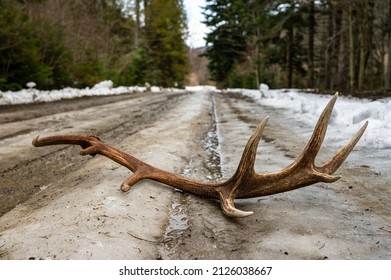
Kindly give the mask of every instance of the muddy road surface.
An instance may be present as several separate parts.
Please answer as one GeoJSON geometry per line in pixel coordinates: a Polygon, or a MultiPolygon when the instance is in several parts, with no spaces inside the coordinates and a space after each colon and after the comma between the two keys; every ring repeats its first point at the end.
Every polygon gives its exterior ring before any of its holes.
{"type": "MultiPolygon", "coordinates": [[[[338,172],[343,178],[332,184],[320,183],[290,192],[264,197],[237,201],[236,206],[241,210],[254,211],[254,215],[241,219],[231,219],[222,215],[218,202],[197,197],[149,180],[140,181],[127,193],[120,192],[119,186],[130,175],[130,171],[102,156],[83,157],[78,154],[79,147],[68,146],[32,147],[31,142],[34,137],[58,134],[96,134],[105,142],[160,168],[202,181],[218,181],[226,179],[235,171],[245,144],[262,117],[269,114],[270,118],[258,151],[256,167],[257,172],[276,172],[291,163],[304,147],[311,134],[313,127],[300,123],[283,111],[261,106],[249,98],[236,93],[221,93],[201,91],[147,93],[95,98],[86,98],[42,104],[0,107],[0,259],[273,259],[391,259],[391,226],[390,213],[391,197],[390,150],[367,150],[358,145],[338,172]]],[[[338,150],[326,141],[318,157],[319,162],[326,160],[338,150]]],[[[353,135],[346,135],[347,140],[353,135]]]]}

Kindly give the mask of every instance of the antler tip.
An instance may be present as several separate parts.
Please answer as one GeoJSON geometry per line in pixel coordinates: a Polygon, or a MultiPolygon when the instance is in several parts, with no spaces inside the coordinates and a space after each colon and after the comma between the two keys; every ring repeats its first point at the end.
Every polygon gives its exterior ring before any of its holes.
{"type": "Polygon", "coordinates": [[[363,127],[367,128],[367,127],[369,123],[368,119],[364,124],[363,127]]]}
{"type": "Polygon", "coordinates": [[[38,147],[39,145],[38,141],[39,143],[39,135],[38,135],[33,139],[32,144],[33,146],[38,147]]]}
{"type": "Polygon", "coordinates": [[[234,199],[232,196],[226,197],[224,193],[220,191],[219,193],[221,209],[224,215],[228,217],[235,218],[241,218],[249,216],[253,214],[255,213],[251,211],[243,211],[236,208],[234,204],[234,199]]]}
{"type": "Polygon", "coordinates": [[[226,217],[233,218],[242,218],[247,217],[254,214],[254,212],[252,211],[244,211],[237,209],[233,207],[226,208],[222,207],[222,211],[226,217]]]}
{"type": "Polygon", "coordinates": [[[123,192],[128,192],[130,190],[131,186],[126,184],[122,183],[120,187],[120,190],[123,192]]]}
{"type": "MultiPolygon", "coordinates": [[[[331,110],[333,109],[334,105],[335,104],[338,97],[339,97],[339,93],[337,91],[331,99],[329,103],[330,109],[331,110]]],[[[328,107],[327,105],[326,108],[328,107]]]]}
{"type": "Polygon", "coordinates": [[[258,126],[256,130],[257,132],[257,133],[261,134],[269,119],[269,116],[265,116],[261,121],[258,126]]]}

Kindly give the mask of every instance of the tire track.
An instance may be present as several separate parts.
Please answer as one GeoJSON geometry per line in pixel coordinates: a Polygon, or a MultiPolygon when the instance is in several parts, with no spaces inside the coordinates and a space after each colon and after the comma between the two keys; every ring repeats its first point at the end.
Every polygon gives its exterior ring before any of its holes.
{"type": "MultiPolygon", "coordinates": [[[[29,120],[20,121],[18,117],[15,118],[16,122],[3,124],[0,126],[14,126],[17,132],[0,139],[0,144],[4,152],[18,142],[24,143],[17,146],[11,154],[3,154],[0,165],[0,217],[19,204],[27,200],[46,186],[60,179],[66,174],[76,171],[87,162],[90,158],[78,156],[78,148],[69,146],[57,146],[40,149],[33,148],[30,144],[37,131],[52,127],[51,123],[54,117],[59,119],[55,126],[59,128],[66,127],[72,133],[79,133],[77,128],[87,121],[101,118],[105,124],[89,128],[90,131],[114,145],[120,142],[125,138],[149,126],[166,114],[180,102],[187,95],[182,93],[163,93],[159,95],[146,94],[142,96],[138,94],[133,98],[127,97],[118,101],[119,96],[112,99],[104,98],[100,101],[95,101],[91,99],[76,99],[72,101],[72,111],[66,111],[65,116],[63,107],[60,113],[48,114],[53,106],[61,107],[61,102],[40,104],[39,107],[43,112],[39,117],[29,120]],[[107,104],[102,105],[102,101],[109,102],[109,115],[112,110],[112,116],[105,122],[105,116],[99,115],[103,108],[107,108],[107,104]],[[19,127],[21,122],[25,122],[26,127],[33,127],[27,130],[19,127]],[[73,124],[69,126],[68,117],[79,114],[72,120],[73,124]],[[95,111],[96,117],[91,113],[95,111]],[[92,101],[91,106],[87,104],[92,101]],[[50,108],[46,112],[45,108],[50,108]]],[[[30,110],[29,106],[25,105],[20,107],[22,111],[30,110]]],[[[67,100],[64,107],[68,109],[71,101],[67,100]]],[[[24,115],[20,111],[16,116],[24,115]]],[[[63,133],[60,128],[58,134],[63,133]]],[[[37,105],[33,104],[34,111],[37,105]]]]}

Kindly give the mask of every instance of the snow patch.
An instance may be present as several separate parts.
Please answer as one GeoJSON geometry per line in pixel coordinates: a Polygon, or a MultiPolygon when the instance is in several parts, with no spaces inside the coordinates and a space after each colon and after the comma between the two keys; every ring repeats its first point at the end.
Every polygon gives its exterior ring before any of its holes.
{"type": "Polygon", "coordinates": [[[185,89],[187,91],[193,92],[200,91],[215,91],[217,90],[215,86],[205,86],[199,85],[201,86],[186,86],[185,89]]]}
{"type": "MultiPolygon", "coordinates": [[[[365,121],[369,122],[368,128],[357,145],[371,148],[382,149],[391,148],[391,98],[373,101],[368,99],[360,99],[351,97],[339,96],[334,108],[330,121],[327,137],[334,146],[341,146],[361,128],[365,121]]],[[[235,89],[235,91],[251,97],[262,105],[277,108],[284,109],[286,113],[290,115],[294,114],[297,120],[308,124],[314,126],[325,106],[332,96],[310,93],[304,93],[297,89],[249,90],[239,89],[235,89]]]]}
{"type": "Polygon", "coordinates": [[[105,89],[107,89],[108,90],[113,88],[113,82],[111,80],[108,80],[100,82],[93,86],[92,90],[105,89]]]}
{"type": "MultiPolygon", "coordinates": [[[[77,89],[68,87],[63,89],[49,91],[33,89],[37,85],[33,82],[26,83],[28,88],[18,91],[12,91],[0,92],[0,105],[6,105],[23,104],[39,102],[49,102],[64,99],[69,99],[86,96],[92,96],[115,95],[136,92],[144,92],[148,90],[146,87],[133,86],[129,87],[122,86],[118,87],[113,87],[113,82],[109,80],[98,83],[91,88],[77,89]]],[[[156,87],[151,87],[152,92],[160,92],[160,88],[156,87]]]]}
{"type": "Polygon", "coordinates": [[[259,89],[261,92],[269,90],[269,86],[267,84],[261,83],[259,89]]]}
{"type": "Polygon", "coordinates": [[[161,91],[160,87],[154,86],[153,85],[150,89],[152,93],[153,92],[156,93],[161,91]]]}
{"type": "MultiPolygon", "coordinates": [[[[358,145],[373,148],[382,149],[391,148],[391,98],[384,99],[375,101],[367,99],[362,99],[340,96],[337,101],[330,122],[327,138],[331,139],[332,143],[339,146],[343,145],[346,141],[358,131],[365,121],[369,120],[369,125],[358,145]]],[[[316,94],[307,92],[305,93],[298,89],[271,89],[265,84],[260,84],[259,90],[234,89],[228,89],[227,91],[241,92],[243,95],[250,96],[262,105],[277,108],[284,109],[287,114],[294,115],[297,120],[308,124],[314,126],[320,114],[331,97],[327,95],[316,94]]],[[[122,86],[118,87],[113,87],[113,82],[109,80],[100,82],[91,88],[78,89],[72,88],[65,88],[60,90],[44,91],[35,89],[35,82],[29,82],[27,86],[30,88],[13,92],[9,91],[5,92],[0,92],[0,105],[21,104],[39,102],[49,102],[64,99],[68,99],[86,96],[97,96],[122,94],[134,92],[144,92],[148,90],[158,93],[161,92],[161,88],[156,86],[142,87],[135,86],[129,87],[122,86]]],[[[192,92],[199,91],[217,91],[216,87],[212,86],[189,86],[184,89],[192,92]]],[[[184,91],[173,88],[165,90],[178,91],[184,91]]]]}
{"type": "Polygon", "coordinates": [[[28,82],[26,85],[27,87],[31,89],[35,87],[36,87],[36,83],[34,82],[28,82]]]}

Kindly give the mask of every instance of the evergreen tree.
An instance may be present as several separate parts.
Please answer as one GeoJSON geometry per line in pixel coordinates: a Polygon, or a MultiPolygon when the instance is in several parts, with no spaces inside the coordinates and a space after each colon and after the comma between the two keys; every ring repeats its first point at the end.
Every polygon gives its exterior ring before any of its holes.
{"type": "MultiPolygon", "coordinates": [[[[207,37],[207,48],[205,56],[209,59],[209,68],[212,79],[221,87],[237,87],[256,88],[261,81],[273,87],[313,87],[321,89],[354,93],[358,90],[382,90],[391,85],[391,0],[364,0],[360,1],[326,0],[207,0],[204,10],[206,24],[211,30],[207,37]]],[[[164,86],[185,85],[188,68],[188,51],[185,44],[186,24],[182,0],[137,0],[124,2],[113,0],[0,0],[0,90],[21,89],[29,81],[37,82],[38,88],[59,88],[67,86],[89,86],[106,79],[111,79],[117,84],[152,84],[164,86]]]]}
{"type": "Polygon", "coordinates": [[[242,62],[246,48],[246,35],[242,26],[243,22],[242,18],[243,12],[244,1],[224,0],[207,0],[204,10],[205,20],[205,24],[212,30],[207,35],[206,39],[207,45],[207,50],[205,54],[209,60],[208,68],[212,79],[216,81],[221,87],[234,87],[238,85],[238,65],[242,62]]]}
{"type": "Polygon", "coordinates": [[[150,0],[145,11],[146,15],[145,27],[147,50],[149,59],[147,79],[149,83],[160,85],[166,87],[181,86],[185,85],[189,65],[187,52],[187,47],[185,43],[186,27],[186,18],[184,12],[182,0],[150,0]]]}
{"type": "Polygon", "coordinates": [[[23,11],[11,4],[0,2],[0,89],[5,90],[16,90],[25,87],[26,83],[30,81],[36,82],[39,88],[52,88],[60,86],[69,82],[71,78],[67,72],[67,66],[63,63],[71,55],[65,48],[61,36],[61,31],[57,30],[44,20],[40,20],[33,23],[30,17],[23,11]]]}

